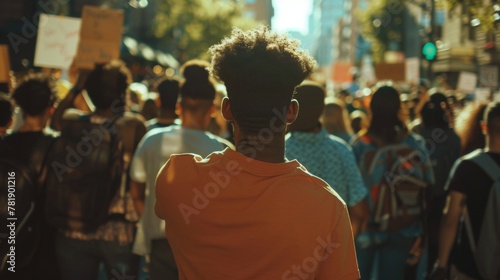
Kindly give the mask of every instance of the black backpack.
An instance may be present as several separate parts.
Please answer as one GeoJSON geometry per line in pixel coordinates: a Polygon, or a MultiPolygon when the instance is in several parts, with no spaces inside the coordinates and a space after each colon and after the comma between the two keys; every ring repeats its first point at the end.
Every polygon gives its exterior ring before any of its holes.
{"type": "Polygon", "coordinates": [[[493,181],[486,203],[486,207],[479,235],[475,237],[469,215],[465,210],[463,217],[469,243],[475,261],[479,272],[484,279],[491,280],[500,279],[500,268],[499,264],[500,254],[500,166],[487,153],[482,150],[478,150],[463,157],[472,161],[485,171],[493,181]]]}
{"type": "Polygon", "coordinates": [[[2,183],[0,187],[0,219],[4,224],[0,229],[0,274],[9,272],[7,270],[15,264],[15,270],[18,271],[22,269],[32,261],[42,241],[40,240],[42,236],[41,232],[43,215],[39,215],[43,209],[42,201],[43,199],[45,175],[44,162],[46,162],[46,157],[54,138],[47,136],[43,136],[32,149],[29,165],[14,159],[0,158],[0,180],[2,183]]]}
{"type": "Polygon", "coordinates": [[[74,230],[82,232],[93,232],[101,225],[107,222],[110,218],[109,211],[110,205],[120,186],[123,172],[123,156],[124,150],[115,121],[122,116],[117,116],[100,124],[90,123],[90,116],[84,116],[79,120],[68,123],[63,129],[59,138],[54,144],[53,155],[47,180],[47,189],[46,212],[48,222],[59,229],[68,230],[74,230]]]}

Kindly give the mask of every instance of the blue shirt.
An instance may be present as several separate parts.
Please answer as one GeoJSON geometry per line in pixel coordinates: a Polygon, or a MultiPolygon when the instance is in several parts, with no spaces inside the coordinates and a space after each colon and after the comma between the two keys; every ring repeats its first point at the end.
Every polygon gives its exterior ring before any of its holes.
{"type": "Polygon", "coordinates": [[[351,149],[346,142],[339,138],[330,134],[324,129],[317,133],[298,132],[294,132],[290,134],[286,141],[286,156],[288,160],[296,159],[311,173],[326,181],[339,195],[345,201],[348,206],[353,206],[360,202],[367,194],[367,189],[364,184],[351,149]]]}

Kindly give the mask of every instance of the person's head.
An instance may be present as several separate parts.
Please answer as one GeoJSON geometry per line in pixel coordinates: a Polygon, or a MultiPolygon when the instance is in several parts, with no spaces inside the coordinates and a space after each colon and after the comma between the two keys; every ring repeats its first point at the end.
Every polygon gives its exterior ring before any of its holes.
{"type": "Polygon", "coordinates": [[[16,104],[22,109],[25,120],[26,117],[43,118],[48,118],[52,112],[54,104],[56,100],[55,88],[50,78],[42,74],[30,74],[22,83],[17,86],[12,95],[12,97],[16,104]]]}
{"type": "Polygon", "coordinates": [[[351,134],[352,130],[350,126],[350,121],[347,110],[344,104],[341,100],[333,99],[328,101],[327,101],[321,118],[323,125],[328,132],[333,134],[337,134],[346,133],[351,134]]]}
{"type": "Polygon", "coordinates": [[[278,34],[271,31],[265,26],[244,32],[238,28],[233,29],[232,36],[223,40],[220,44],[212,46],[209,51],[212,56],[211,70],[214,76],[225,83],[227,89],[228,99],[223,100],[222,109],[225,118],[235,123],[236,133],[243,135],[256,135],[263,129],[272,129],[273,134],[284,134],[287,123],[292,123],[297,115],[298,106],[296,101],[292,101],[292,96],[295,88],[312,72],[315,65],[313,58],[303,50],[299,49],[299,41],[289,38],[285,35],[278,34]]]}
{"type": "Polygon", "coordinates": [[[14,109],[14,108],[9,98],[6,94],[0,92],[0,133],[5,133],[7,129],[11,126],[12,122],[12,116],[14,109]]]}
{"type": "Polygon", "coordinates": [[[461,140],[462,154],[466,154],[480,148],[485,148],[485,138],[482,132],[481,126],[481,122],[486,108],[486,104],[482,103],[472,103],[467,105],[464,109],[457,117],[455,128],[457,134],[461,140]]]}
{"type": "Polygon", "coordinates": [[[491,140],[494,139],[499,143],[500,139],[500,101],[496,101],[494,102],[490,102],[486,108],[484,114],[482,126],[483,133],[485,133],[489,139],[488,144],[491,144],[491,140]]]}
{"type": "Polygon", "coordinates": [[[429,100],[424,106],[421,111],[422,121],[424,126],[428,128],[449,128],[452,123],[451,107],[448,102],[448,98],[442,93],[436,92],[430,96],[429,100]]]}
{"type": "Polygon", "coordinates": [[[181,99],[178,108],[178,113],[182,120],[183,126],[193,126],[202,129],[207,129],[214,109],[213,101],[216,93],[214,83],[210,77],[208,69],[209,63],[201,60],[190,60],[181,67],[181,72],[184,78],[180,83],[180,93],[181,99]]]}
{"type": "Polygon", "coordinates": [[[352,130],[353,128],[353,133],[357,134],[360,133],[364,133],[368,127],[369,126],[368,119],[367,115],[362,111],[360,110],[355,110],[350,114],[351,124],[352,130]]]}
{"type": "Polygon", "coordinates": [[[402,133],[406,133],[407,129],[404,123],[401,119],[401,103],[399,93],[393,86],[381,86],[376,90],[371,99],[370,105],[371,119],[368,131],[369,134],[379,137],[386,144],[392,143],[398,140],[398,136],[402,133]]]}
{"type": "Polygon", "coordinates": [[[167,77],[160,82],[156,87],[159,95],[160,105],[160,110],[172,114],[172,116],[175,116],[175,110],[176,106],[179,96],[179,81],[175,78],[171,77],[167,77]]]}
{"type": "Polygon", "coordinates": [[[156,102],[152,99],[147,99],[142,106],[140,114],[144,117],[145,120],[150,120],[157,117],[158,115],[158,109],[156,105],[156,102]]]}
{"type": "Polygon", "coordinates": [[[97,64],[95,68],[91,71],[86,80],[84,88],[87,92],[92,102],[97,109],[103,110],[111,108],[119,108],[124,106],[126,93],[131,80],[131,76],[130,72],[124,63],[118,60],[115,60],[105,64],[97,64]]]}
{"type": "Polygon", "coordinates": [[[299,111],[296,120],[289,126],[288,130],[292,132],[297,131],[306,132],[310,132],[320,127],[319,119],[324,108],[324,100],[326,95],[325,90],[320,84],[310,81],[306,81],[296,87],[296,89],[293,98],[297,100],[299,104],[299,111]]]}

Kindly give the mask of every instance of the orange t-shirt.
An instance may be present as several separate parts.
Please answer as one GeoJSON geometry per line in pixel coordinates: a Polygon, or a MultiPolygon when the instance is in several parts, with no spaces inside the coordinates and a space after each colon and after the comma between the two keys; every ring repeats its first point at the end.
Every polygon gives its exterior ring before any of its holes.
{"type": "Polygon", "coordinates": [[[179,271],[180,279],[291,279],[360,279],[349,218],[345,203],[340,198],[324,181],[310,174],[296,161],[281,163],[268,163],[252,159],[227,148],[222,152],[213,153],[205,159],[192,154],[173,155],[159,173],[156,184],[156,215],[166,221],[166,234],[172,248],[179,271]]]}

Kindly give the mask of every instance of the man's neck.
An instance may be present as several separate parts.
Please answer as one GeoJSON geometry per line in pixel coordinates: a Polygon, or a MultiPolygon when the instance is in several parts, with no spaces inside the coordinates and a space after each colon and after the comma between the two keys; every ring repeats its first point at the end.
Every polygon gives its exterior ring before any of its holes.
{"type": "Polygon", "coordinates": [[[236,151],[250,158],[261,161],[273,163],[281,163],[285,162],[285,142],[283,134],[275,134],[271,135],[261,135],[260,137],[257,135],[247,135],[239,137],[235,135],[235,141],[236,151]]]}
{"type": "Polygon", "coordinates": [[[171,113],[173,112],[162,110],[160,110],[160,112],[157,118],[158,123],[165,124],[170,124],[174,122],[176,118],[175,114],[171,113]]]}
{"type": "Polygon", "coordinates": [[[486,140],[486,147],[489,152],[496,153],[500,153],[500,139],[495,138],[490,136],[488,136],[486,140]]]}
{"type": "Polygon", "coordinates": [[[25,115],[23,124],[18,130],[18,131],[25,132],[31,132],[42,131],[45,127],[46,122],[46,118],[45,117],[35,116],[31,116],[25,115]]]}

